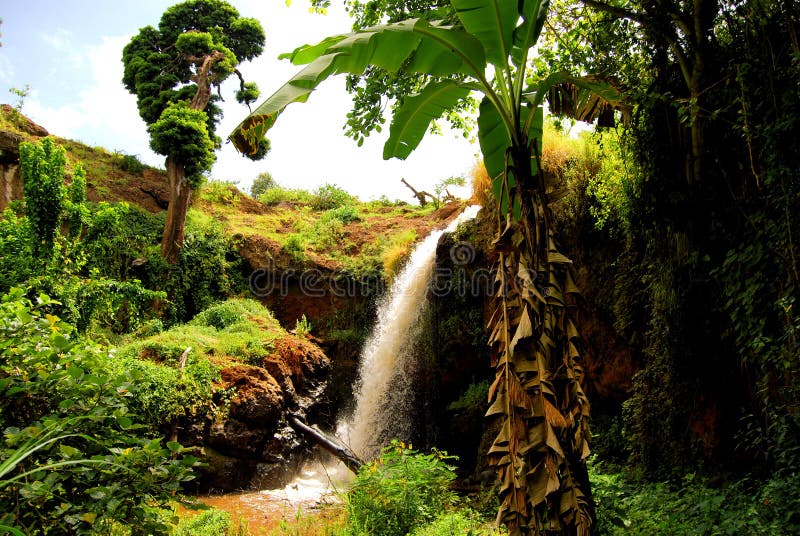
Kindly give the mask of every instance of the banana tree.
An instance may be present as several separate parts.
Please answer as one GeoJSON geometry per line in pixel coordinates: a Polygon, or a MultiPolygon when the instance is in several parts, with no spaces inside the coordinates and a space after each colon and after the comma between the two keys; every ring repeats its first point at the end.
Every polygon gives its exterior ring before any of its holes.
{"type": "Polygon", "coordinates": [[[497,436],[487,455],[497,470],[501,505],[497,517],[514,534],[566,533],[588,534],[594,517],[584,463],[589,453],[589,404],[582,387],[581,346],[572,311],[577,288],[572,277],[570,260],[556,250],[544,175],[539,167],[538,152],[541,143],[544,99],[550,94],[560,109],[587,121],[608,115],[617,93],[598,81],[556,73],[535,84],[529,83],[528,61],[547,16],[548,0],[450,0],[461,24],[455,26],[418,19],[372,27],[358,32],[329,37],[317,44],[303,46],[282,56],[304,67],[247,117],[229,136],[234,145],[244,154],[256,151],[262,138],[288,104],[304,101],[323,80],[340,73],[362,74],[369,66],[432,75],[434,81],[396,107],[383,157],[404,159],[417,147],[433,121],[473,91],[483,95],[478,117],[479,139],[485,165],[492,179],[498,217],[494,312],[488,323],[496,378],[490,389],[488,416],[496,421],[497,436]]]}

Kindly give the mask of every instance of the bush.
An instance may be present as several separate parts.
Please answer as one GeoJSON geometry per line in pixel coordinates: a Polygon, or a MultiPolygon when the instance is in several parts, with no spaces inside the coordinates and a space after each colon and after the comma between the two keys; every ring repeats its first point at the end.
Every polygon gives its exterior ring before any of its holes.
{"type": "Polygon", "coordinates": [[[255,199],[257,199],[269,190],[276,188],[278,184],[269,172],[261,172],[253,181],[250,191],[251,196],[255,199]]]}
{"type": "Polygon", "coordinates": [[[328,223],[333,220],[337,220],[344,224],[360,220],[360,216],[358,210],[354,207],[349,205],[345,205],[340,207],[328,210],[320,218],[319,222],[324,223],[328,223]]]}
{"type": "Polygon", "coordinates": [[[240,193],[234,182],[230,181],[211,180],[204,183],[200,190],[202,198],[211,202],[230,205],[234,203],[239,196],[240,193]]]}
{"type": "Polygon", "coordinates": [[[119,168],[130,173],[137,174],[141,174],[146,169],[146,165],[140,161],[138,155],[132,155],[119,152],[120,153],[116,153],[117,164],[119,168]]]}
{"type": "Polygon", "coordinates": [[[508,533],[503,529],[488,527],[488,524],[481,520],[479,516],[473,512],[467,509],[453,512],[445,512],[438,516],[435,520],[428,524],[418,528],[411,532],[409,536],[500,536],[508,533]]]}
{"type": "Polygon", "coordinates": [[[361,467],[347,498],[349,519],[354,535],[387,536],[405,536],[415,528],[433,520],[447,507],[455,503],[456,497],[449,487],[455,477],[454,468],[446,463],[455,458],[437,450],[429,454],[422,454],[394,439],[382,452],[378,459],[361,467]]]}
{"type": "Polygon", "coordinates": [[[19,218],[11,209],[6,209],[3,213],[0,222],[0,292],[7,292],[10,288],[21,284],[32,275],[33,268],[39,264],[33,262],[32,237],[26,218],[19,218]]]}
{"type": "Polygon", "coordinates": [[[271,206],[286,202],[287,203],[307,203],[311,200],[311,195],[308,191],[300,189],[294,189],[284,188],[279,185],[269,189],[257,197],[260,202],[271,206]]]}
{"type": "Polygon", "coordinates": [[[319,187],[311,194],[310,205],[314,210],[328,210],[337,208],[354,203],[356,199],[344,190],[335,185],[330,184],[326,184],[319,187]]]}
{"type": "Polygon", "coordinates": [[[778,535],[800,533],[800,501],[795,490],[800,483],[800,475],[774,477],[767,481],[738,480],[713,487],[694,474],[686,475],[680,485],[661,482],[645,483],[637,481],[624,472],[604,472],[605,467],[592,461],[589,465],[593,496],[596,503],[599,535],[689,535],[702,534],[721,535],[725,534],[778,535]]]}
{"type": "Polygon", "coordinates": [[[197,460],[190,456],[181,456],[182,447],[173,441],[162,447],[160,439],[148,439],[130,415],[128,394],[140,392],[141,387],[124,369],[115,374],[107,374],[108,354],[104,349],[88,341],[77,339],[74,328],[49,312],[56,304],[43,294],[32,304],[19,289],[13,289],[0,302],[0,417],[4,435],[0,448],[0,525],[31,534],[76,534],[107,533],[112,526],[130,529],[137,534],[168,534],[167,522],[181,482],[191,479],[197,460]]]}

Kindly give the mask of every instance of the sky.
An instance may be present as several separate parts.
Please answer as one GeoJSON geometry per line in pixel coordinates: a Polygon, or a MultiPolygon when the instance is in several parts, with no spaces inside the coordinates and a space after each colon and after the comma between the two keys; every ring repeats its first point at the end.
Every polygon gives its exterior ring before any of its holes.
{"type": "MultiPolygon", "coordinates": [[[[157,26],[164,9],[179,2],[172,0],[24,0],[6,0],[0,7],[0,43],[0,101],[15,105],[19,100],[9,89],[31,87],[22,104],[22,113],[48,129],[51,134],[136,156],[150,165],[163,167],[165,158],[151,151],[145,123],[139,118],[135,97],[122,86],[122,49],[142,26],[157,26]]],[[[447,131],[441,135],[427,135],[417,150],[406,160],[382,160],[382,148],[389,130],[368,137],[362,148],[344,134],[343,126],[351,106],[343,76],[328,79],[306,102],[289,105],[268,134],[272,149],[265,159],[255,163],[238,154],[230,143],[223,144],[210,175],[211,180],[233,181],[246,192],[257,174],[268,171],[281,186],[311,189],[326,183],[335,184],[366,200],[386,195],[391,199],[413,200],[411,193],[400,181],[403,177],[418,189],[431,191],[438,182],[451,176],[468,176],[480,148],[457,132],[447,131]]],[[[351,22],[340,1],[336,0],[326,16],[309,13],[307,0],[294,0],[288,7],[283,0],[228,0],[244,16],[258,19],[266,32],[266,48],[260,57],[239,67],[246,80],[257,82],[263,99],[276,90],[299,69],[285,60],[277,60],[278,55],[304,44],[315,43],[329,35],[349,32],[351,22]]],[[[224,116],[216,131],[223,140],[249,112],[232,97],[239,83],[234,77],[222,85],[224,116]]]]}

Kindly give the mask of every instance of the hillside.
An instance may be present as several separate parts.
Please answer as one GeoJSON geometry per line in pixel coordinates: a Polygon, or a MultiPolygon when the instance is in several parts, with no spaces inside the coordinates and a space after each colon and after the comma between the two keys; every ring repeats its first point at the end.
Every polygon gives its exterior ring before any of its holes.
{"type": "MultiPolygon", "coordinates": [[[[249,265],[255,269],[274,261],[280,266],[311,266],[327,271],[346,271],[354,275],[375,274],[392,268],[414,242],[455,215],[461,204],[450,204],[436,211],[431,203],[423,208],[389,200],[362,202],[353,196],[346,201],[349,209],[343,216],[313,208],[310,193],[305,192],[291,200],[268,204],[260,202],[243,193],[233,184],[212,181],[203,185],[192,201],[193,218],[210,218],[221,223],[229,236],[237,239],[240,252],[249,265]]],[[[166,171],[141,164],[136,156],[120,152],[111,152],[102,147],[90,147],[78,141],[55,137],[56,143],[67,149],[67,180],[75,164],[81,162],[87,173],[87,197],[90,202],[129,203],[155,214],[165,211],[168,201],[166,171]]],[[[18,168],[20,142],[36,140],[48,135],[48,131],[5,103],[0,109],[0,209],[4,210],[13,201],[22,197],[22,184],[18,168]]]]}

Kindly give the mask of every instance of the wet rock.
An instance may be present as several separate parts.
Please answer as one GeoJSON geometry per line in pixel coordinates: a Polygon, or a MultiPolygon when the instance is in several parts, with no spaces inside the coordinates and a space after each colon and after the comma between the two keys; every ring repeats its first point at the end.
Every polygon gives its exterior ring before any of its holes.
{"type": "Polygon", "coordinates": [[[243,422],[230,418],[226,420],[215,422],[211,427],[209,435],[209,444],[219,451],[227,455],[248,459],[259,459],[271,434],[265,428],[252,428],[243,422]]]}
{"type": "Polygon", "coordinates": [[[280,417],[285,406],[284,391],[282,387],[270,373],[263,368],[246,365],[235,365],[221,371],[221,377],[227,388],[234,387],[236,391],[234,396],[230,403],[230,411],[233,418],[249,424],[269,429],[280,417]]]}

